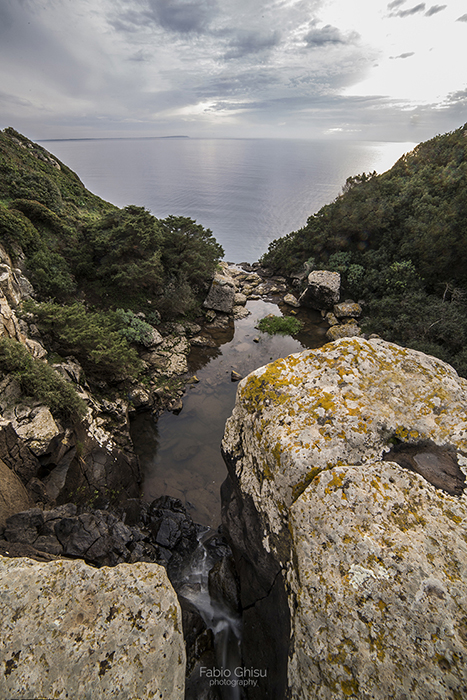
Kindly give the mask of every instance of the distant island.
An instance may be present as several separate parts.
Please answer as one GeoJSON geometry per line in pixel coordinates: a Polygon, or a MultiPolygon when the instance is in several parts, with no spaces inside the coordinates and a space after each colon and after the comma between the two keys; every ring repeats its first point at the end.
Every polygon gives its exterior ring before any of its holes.
{"type": "Polygon", "coordinates": [[[184,135],[168,135],[166,136],[141,136],[133,137],[129,136],[127,137],[91,137],[69,138],[38,139],[38,142],[42,143],[55,142],[78,141],[96,141],[109,140],[113,141],[118,140],[144,140],[167,139],[187,139],[191,137],[184,135]]]}

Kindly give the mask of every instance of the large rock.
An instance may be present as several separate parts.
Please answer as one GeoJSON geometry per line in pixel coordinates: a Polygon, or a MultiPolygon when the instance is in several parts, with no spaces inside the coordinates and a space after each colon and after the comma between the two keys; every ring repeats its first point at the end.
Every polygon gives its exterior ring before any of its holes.
{"type": "Polygon", "coordinates": [[[307,280],[308,284],[306,288],[299,298],[300,305],[310,307],[319,310],[327,310],[332,309],[339,300],[340,292],[340,274],[336,272],[332,272],[324,270],[318,270],[310,273],[307,280]]]}
{"type": "MultiPolygon", "coordinates": [[[[467,692],[467,547],[466,542],[467,504],[464,476],[456,463],[467,464],[467,381],[458,377],[452,367],[432,357],[376,339],[351,338],[331,343],[320,349],[293,355],[256,370],[239,384],[235,409],[227,423],[222,447],[230,475],[224,490],[223,518],[230,535],[240,573],[242,606],[249,616],[254,609],[257,615],[245,623],[245,645],[251,665],[265,664],[264,648],[269,648],[269,668],[282,669],[265,689],[275,697],[331,699],[360,698],[430,698],[463,697],[467,692]],[[443,475],[452,465],[455,483],[451,496],[443,475]],[[424,465],[423,477],[395,462],[424,465]],[[401,458],[403,443],[407,443],[405,462],[401,458]]],[[[266,697],[264,687],[250,697],[266,697]]]]}
{"type": "Polygon", "coordinates": [[[0,459],[0,529],[4,527],[7,519],[14,514],[27,509],[32,505],[31,500],[24,486],[16,475],[6,466],[4,462],[0,459]]]}
{"type": "Polygon", "coordinates": [[[49,409],[44,406],[40,406],[34,413],[32,419],[15,429],[18,435],[35,455],[39,457],[49,452],[52,442],[57,439],[63,434],[63,430],[57,425],[49,409]]]}
{"type": "Polygon", "coordinates": [[[216,273],[213,280],[208,294],[203,304],[205,308],[226,313],[231,313],[235,302],[235,297],[236,287],[234,279],[226,270],[225,274],[216,273]]]}
{"type": "Polygon", "coordinates": [[[0,657],[3,662],[0,677],[0,698],[78,698],[82,700],[106,700],[111,697],[117,700],[161,698],[165,700],[181,700],[184,696],[185,654],[179,603],[163,568],[155,564],[123,564],[113,568],[95,569],[78,560],[37,563],[29,559],[6,559],[0,556],[0,657]]]}

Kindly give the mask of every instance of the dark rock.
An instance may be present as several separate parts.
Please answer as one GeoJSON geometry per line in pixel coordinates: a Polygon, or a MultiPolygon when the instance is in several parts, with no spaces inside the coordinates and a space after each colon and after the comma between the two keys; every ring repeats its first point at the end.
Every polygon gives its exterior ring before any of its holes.
{"type": "Polygon", "coordinates": [[[228,534],[240,583],[240,605],[243,615],[242,657],[248,660],[248,665],[260,669],[268,668],[267,683],[255,689],[251,688],[247,697],[260,700],[266,697],[277,698],[285,698],[287,683],[287,668],[290,633],[290,614],[282,572],[280,566],[273,556],[265,550],[261,539],[263,530],[259,515],[250,496],[242,494],[235,477],[235,466],[224,452],[223,454],[229,473],[221,488],[223,526],[228,534]]]}
{"type": "Polygon", "coordinates": [[[448,446],[440,447],[428,441],[415,444],[402,444],[394,446],[390,451],[384,455],[384,460],[396,462],[401,466],[417,473],[426,479],[429,483],[451,495],[462,495],[466,485],[465,476],[458,465],[456,451],[448,446]]]}
{"type": "Polygon", "coordinates": [[[29,449],[18,436],[10,423],[0,426],[0,458],[12,471],[18,475],[22,482],[26,485],[32,477],[37,476],[41,464],[36,456],[29,449]]]}
{"type": "Polygon", "coordinates": [[[211,599],[219,605],[226,606],[231,614],[238,614],[240,611],[239,588],[239,583],[234,561],[232,556],[225,556],[217,562],[209,572],[209,592],[211,599]]]}
{"type": "Polygon", "coordinates": [[[6,521],[4,536],[7,541],[33,544],[37,538],[38,534],[44,523],[44,518],[43,513],[39,508],[35,508],[12,515],[6,521]]]}

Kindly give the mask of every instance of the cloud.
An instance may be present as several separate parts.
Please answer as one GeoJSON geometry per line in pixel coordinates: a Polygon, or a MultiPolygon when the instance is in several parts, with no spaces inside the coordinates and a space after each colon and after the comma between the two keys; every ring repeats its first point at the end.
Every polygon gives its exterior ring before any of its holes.
{"type": "Polygon", "coordinates": [[[397,56],[390,56],[390,59],[405,59],[415,55],[415,52],[405,52],[407,53],[403,53],[397,56]]]}
{"type": "MultiPolygon", "coordinates": [[[[420,13],[424,12],[426,8],[426,3],[420,3],[413,7],[406,10],[400,10],[396,12],[391,12],[388,17],[398,17],[402,18],[414,15],[420,13]]],[[[388,9],[394,9],[402,4],[397,0],[396,0],[397,4],[393,3],[388,4],[388,9]]]]}
{"type": "Polygon", "coordinates": [[[149,4],[150,12],[162,27],[175,32],[184,33],[196,32],[200,33],[205,31],[218,11],[216,0],[149,0],[149,4]]]}
{"type": "Polygon", "coordinates": [[[429,8],[425,14],[425,16],[431,16],[440,12],[446,9],[447,5],[434,5],[429,8]]]}
{"type": "Polygon", "coordinates": [[[321,28],[313,28],[304,36],[304,40],[309,48],[322,47],[327,45],[350,44],[355,43],[359,38],[358,32],[351,32],[346,35],[341,32],[338,28],[328,24],[321,28]]]}
{"type": "Polygon", "coordinates": [[[467,14],[465,14],[463,15],[456,20],[457,21],[463,22],[467,22],[467,14]]]}
{"type": "Polygon", "coordinates": [[[391,10],[402,5],[407,0],[393,0],[393,2],[389,3],[387,7],[388,10],[391,10]]]}
{"type": "Polygon", "coordinates": [[[241,58],[250,54],[254,54],[274,47],[279,45],[281,37],[281,32],[277,30],[265,33],[253,30],[238,30],[235,35],[228,43],[228,49],[224,55],[225,59],[241,58]]]}

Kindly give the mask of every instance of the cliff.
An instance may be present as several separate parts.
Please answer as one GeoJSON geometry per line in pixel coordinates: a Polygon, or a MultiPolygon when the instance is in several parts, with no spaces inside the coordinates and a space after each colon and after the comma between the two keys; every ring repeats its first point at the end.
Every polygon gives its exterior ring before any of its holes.
{"type": "Polygon", "coordinates": [[[245,630],[244,653],[253,666],[270,668],[267,685],[251,696],[330,699],[408,697],[422,699],[461,697],[467,684],[466,664],[467,572],[465,469],[467,453],[467,383],[448,365],[432,357],[379,340],[352,338],[333,342],[320,349],[291,356],[256,370],[240,383],[235,408],[227,423],[222,447],[230,474],[224,490],[223,520],[232,540],[241,579],[245,630]]]}

